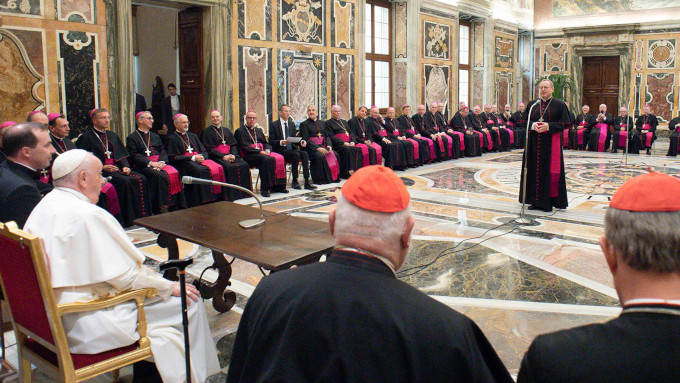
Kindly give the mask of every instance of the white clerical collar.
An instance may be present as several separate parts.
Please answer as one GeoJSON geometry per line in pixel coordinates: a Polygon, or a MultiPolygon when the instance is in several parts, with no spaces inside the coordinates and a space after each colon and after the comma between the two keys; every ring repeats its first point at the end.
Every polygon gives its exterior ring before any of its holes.
{"type": "Polygon", "coordinates": [[[636,305],[647,304],[659,304],[676,305],[680,305],[680,300],[669,300],[657,298],[635,298],[637,299],[632,299],[624,302],[622,306],[636,305]]]}
{"type": "Polygon", "coordinates": [[[97,129],[99,128],[93,126],[93,129],[98,132],[100,133],[104,133],[106,132],[105,128],[104,130],[97,129]]]}
{"type": "Polygon", "coordinates": [[[37,170],[25,164],[15,161],[11,159],[8,160],[16,164],[24,167],[32,171],[33,172],[37,172],[37,170]]]}
{"type": "Polygon", "coordinates": [[[544,102],[548,102],[553,98],[551,97],[545,100],[541,98],[541,101],[544,102]]]}
{"type": "Polygon", "coordinates": [[[79,199],[83,201],[90,202],[91,204],[91,201],[85,195],[78,191],[74,189],[65,187],[55,187],[54,190],[56,190],[70,194],[79,199]]]}

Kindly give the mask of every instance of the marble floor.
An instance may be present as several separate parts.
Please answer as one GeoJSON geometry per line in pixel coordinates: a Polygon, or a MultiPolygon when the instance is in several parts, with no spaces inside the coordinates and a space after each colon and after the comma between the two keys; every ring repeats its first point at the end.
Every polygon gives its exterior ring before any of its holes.
{"type": "MultiPolygon", "coordinates": [[[[569,208],[548,213],[527,211],[527,216],[535,220],[532,225],[520,226],[510,222],[519,215],[521,206],[517,201],[522,150],[490,154],[429,165],[398,173],[407,185],[412,198],[411,207],[417,222],[407,262],[398,274],[400,279],[476,321],[485,333],[512,374],[517,375],[522,357],[535,335],[589,323],[606,321],[619,314],[618,299],[598,243],[603,233],[603,216],[611,196],[620,185],[631,177],[646,172],[648,168],[674,175],[680,175],[680,160],[665,156],[668,142],[658,141],[653,156],[565,151],[569,208]]],[[[233,264],[232,288],[237,294],[237,304],[229,313],[219,314],[210,308],[211,327],[224,371],[210,381],[223,381],[228,365],[235,333],[244,305],[263,275],[257,267],[237,259],[233,264]]],[[[290,194],[275,194],[263,200],[266,210],[326,221],[329,208],[335,203],[342,184],[323,185],[313,192],[292,190],[290,194]]],[[[166,258],[165,250],[155,245],[155,235],[143,229],[137,228],[127,231],[148,258],[148,264],[155,265],[166,258]]],[[[185,256],[194,256],[196,261],[188,272],[195,277],[211,263],[210,251],[189,243],[180,243],[180,251],[185,256]]],[[[209,270],[204,277],[210,281],[217,277],[209,270]]],[[[130,370],[123,370],[123,381],[129,381],[130,370]]],[[[243,204],[255,204],[254,199],[238,201],[243,204]]],[[[106,376],[92,381],[101,382],[111,381],[106,376]]]]}

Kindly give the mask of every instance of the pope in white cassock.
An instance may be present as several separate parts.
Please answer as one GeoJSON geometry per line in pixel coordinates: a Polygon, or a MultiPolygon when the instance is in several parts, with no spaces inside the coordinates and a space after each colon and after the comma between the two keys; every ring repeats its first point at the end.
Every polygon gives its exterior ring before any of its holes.
{"type": "MultiPolygon", "coordinates": [[[[148,331],[153,357],[163,382],[185,382],[184,349],[179,284],[164,279],[142,263],[145,257],[132,243],[116,219],[105,210],[95,205],[98,199],[102,182],[102,164],[97,158],[83,150],[70,150],[60,155],[54,162],[52,170],[55,189],[40,201],[28,218],[24,230],[41,238],[47,255],[52,286],[58,303],[93,300],[127,290],[151,287],[158,289],[158,296],[145,304],[148,331]]],[[[137,316],[135,302],[129,302],[112,308],[90,313],[69,314],[62,318],[71,352],[93,354],[133,344],[139,337],[136,331],[137,316]]],[[[187,285],[190,345],[191,353],[192,382],[202,382],[220,370],[203,303],[193,285],[187,285]]]]}

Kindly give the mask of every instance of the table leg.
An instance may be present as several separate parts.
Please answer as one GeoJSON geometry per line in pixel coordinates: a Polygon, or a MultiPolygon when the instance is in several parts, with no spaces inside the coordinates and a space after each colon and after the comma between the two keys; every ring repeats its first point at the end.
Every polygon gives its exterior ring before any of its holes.
{"type": "MultiPolygon", "coordinates": [[[[178,247],[177,238],[164,233],[160,233],[158,237],[157,244],[162,248],[166,248],[168,252],[168,260],[179,259],[179,252],[178,247]]],[[[177,269],[169,269],[164,272],[163,277],[166,279],[173,281],[178,281],[177,269]]]]}
{"type": "Polygon", "coordinates": [[[202,281],[202,286],[199,287],[202,298],[207,299],[213,298],[213,306],[218,312],[223,313],[229,311],[235,303],[236,295],[233,291],[226,291],[226,288],[231,284],[229,280],[232,274],[232,270],[231,265],[224,256],[224,254],[213,250],[212,252],[214,263],[208,268],[213,269],[217,269],[218,273],[218,279],[213,283],[202,281]]]}

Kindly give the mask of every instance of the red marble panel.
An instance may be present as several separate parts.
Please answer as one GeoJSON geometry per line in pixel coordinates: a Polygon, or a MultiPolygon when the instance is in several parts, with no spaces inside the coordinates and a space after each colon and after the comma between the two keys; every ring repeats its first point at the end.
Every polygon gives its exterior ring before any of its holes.
{"type": "Polygon", "coordinates": [[[673,95],[674,91],[673,86],[675,77],[673,73],[666,73],[662,74],[647,74],[646,83],[646,103],[650,104],[652,108],[652,113],[662,118],[666,121],[672,120],[672,111],[673,95]]]}

